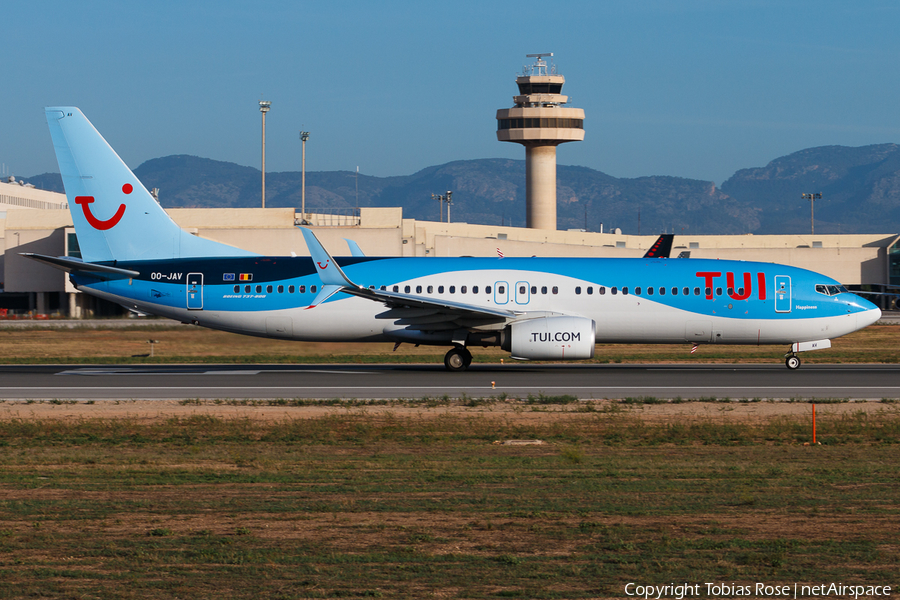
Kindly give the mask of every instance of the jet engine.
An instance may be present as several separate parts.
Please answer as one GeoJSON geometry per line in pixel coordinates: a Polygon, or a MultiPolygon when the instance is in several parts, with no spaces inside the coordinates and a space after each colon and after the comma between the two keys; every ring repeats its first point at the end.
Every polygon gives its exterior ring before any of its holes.
{"type": "Polygon", "coordinates": [[[552,316],[514,322],[504,330],[500,348],[511,352],[513,358],[532,360],[576,360],[593,358],[595,348],[595,324],[593,320],[581,317],[552,316]]]}

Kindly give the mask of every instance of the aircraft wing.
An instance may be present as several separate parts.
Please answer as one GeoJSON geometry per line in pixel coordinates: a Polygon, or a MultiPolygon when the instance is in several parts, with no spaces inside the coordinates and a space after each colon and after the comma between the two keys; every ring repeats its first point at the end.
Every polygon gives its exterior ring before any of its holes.
{"type": "Polygon", "coordinates": [[[308,308],[313,308],[336,293],[341,292],[383,303],[389,310],[377,316],[379,318],[396,320],[398,325],[406,325],[412,329],[423,329],[434,330],[484,326],[496,323],[504,323],[522,316],[526,312],[494,307],[479,306],[465,303],[363,287],[353,283],[318,240],[312,231],[306,228],[301,228],[323,285],[320,292],[308,308]]]}

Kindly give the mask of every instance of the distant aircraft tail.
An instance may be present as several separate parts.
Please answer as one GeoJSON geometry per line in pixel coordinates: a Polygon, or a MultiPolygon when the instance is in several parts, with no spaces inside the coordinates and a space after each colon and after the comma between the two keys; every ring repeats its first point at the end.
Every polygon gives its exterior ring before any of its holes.
{"type": "Polygon", "coordinates": [[[72,107],[47,107],[45,111],[83,260],[88,262],[122,260],[160,259],[207,256],[253,256],[251,252],[195,236],[181,229],[167,214],[78,108],[72,107]]]}
{"type": "Polygon", "coordinates": [[[674,234],[662,234],[645,254],[642,258],[669,258],[674,238],[674,234]]]}

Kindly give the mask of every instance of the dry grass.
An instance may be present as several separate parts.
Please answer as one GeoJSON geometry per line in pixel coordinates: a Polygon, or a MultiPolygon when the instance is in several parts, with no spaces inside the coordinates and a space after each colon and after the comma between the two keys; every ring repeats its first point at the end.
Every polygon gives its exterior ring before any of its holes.
{"type": "MultiPolygon", "coordinates": [[[[445,349],[404,344],[394,353],[390,343],[355,344],[341,343],[297,342],[250,337],[184,325],[154,328],[66,329],[0,329],[0,363],[43,362],[141,362],[150,360],[148,339],[159,340],[154,349],[154,361],[163,362],[432,362],[441,360],[445,349]]],[[[696,354],[690,355],[690,344],[674,345],[601,345],[597,347],[595,362],[780,362],[785,350],[782,346],[724,346],[704,345],[696,354]]],[[[833,341],[833,348],[827,351],[804,353],[804,363],[858,362],[871,363],[894,363],[900,361],[900,326],[874,326],[833,341]]],[[[473,348],[476,362],[498,362],[509,354],[496,348],[473,348]]]]}
{"type": "Polygon", "coordinates": [[[805,414],[709,418],[682,404],[678,418],[659,420],[663,405],[611,408],[600,413],[542,412],[538,422],[519,411],[496,416],[475,410],[448,412],[429,418],[386,411],[332,409],[326,414],[297,413],[277,420],[204,414],[153,418],[0,419],[0,597],[71,598],[536,598],[624,597],[625,583],[713,582],[778,584],[835,582],[896,586],[900,524],[896,494],[900,421],[892,404],[867,412],[826,412],[821,424],[824,446],[803,446],[809,429],[805,414]],[[548,443],[538,446],[492,445],[494,438],[540,437],[548,443]]]}

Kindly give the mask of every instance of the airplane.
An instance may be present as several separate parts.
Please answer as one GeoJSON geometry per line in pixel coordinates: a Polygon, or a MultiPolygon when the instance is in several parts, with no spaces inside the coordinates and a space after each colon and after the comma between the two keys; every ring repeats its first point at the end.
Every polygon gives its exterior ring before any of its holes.
{"type": "Polygon", "coordinates": [[[469,257],[369,257],[351,243],[352,256],[336,259],[322,246],[312,229],[300,227],[311,256],[265,256],[193,235],[178,227],[77,107],[48,107],[45,111],[83,258],[22,254],[66,271],[76,289],[138,311],[214,329],[256,336],[304,341],[388,342],[449,347],[443,362],[449,371],[465,371],[472,361],[471,347],[499,346],[515,359],[550,361],[591,359],[597,343],[691,344],[694,350],[701,344],[786,345],[785,366],[798,369],[800,352],[830,348],[831,340],[866,327],[881,318],[881,310],[831,278],[805,269],[769,263],[668,257],[672,238],[662,238],[645,258],[469,257]]]}

